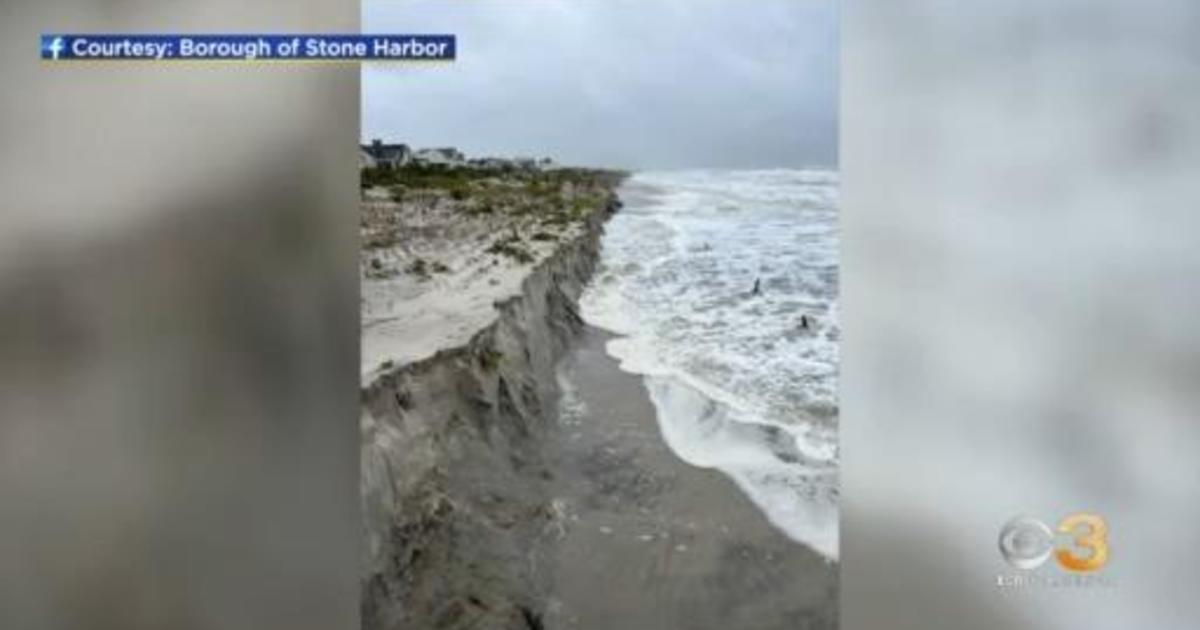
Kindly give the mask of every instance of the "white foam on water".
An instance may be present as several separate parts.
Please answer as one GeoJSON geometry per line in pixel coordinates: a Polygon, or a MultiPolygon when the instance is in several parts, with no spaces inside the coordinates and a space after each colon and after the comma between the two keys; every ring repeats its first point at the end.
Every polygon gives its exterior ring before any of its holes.
{"type": "Polygon", "coordinates": [[[639,174],[629,181],[624,196],[628,205],[607,224],[600,270],[580,301],[587,322],[619,334],[606,347],[625,371],[644,375],[666,442],[680,458],[696,466],[717,468],[730,476],[779,529],[834,560],[837,556],[837,381],[839,329],[837,319],[837,173],[827,171],[773,170],[765,171],[697,171],[639,174]]]}

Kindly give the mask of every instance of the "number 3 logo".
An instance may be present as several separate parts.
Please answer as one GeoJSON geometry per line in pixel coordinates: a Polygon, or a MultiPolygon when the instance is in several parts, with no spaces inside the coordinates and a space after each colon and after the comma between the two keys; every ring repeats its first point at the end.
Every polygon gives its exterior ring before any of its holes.
{"type": "Polygon", "coordinates": [[[1094,572],[1106,565],[1109,555],[1107,540],[1108,528],[1103,518],[1095,514],[1077,513],[1063,518],[1057,526],[1058,534],[1069,539],[1069,543],[1056,544],[1055,536],[1048,526],[1033,517],[1018,517],[1007,523],[1001,531],[999,542],[1000,551],[1007,562],[1018,569],[1031,570],[1043,564],[1053,554],[1061,568],[1076,572],[1094,572]]]}
{"type": "Polygon", "coordinates": [[[1078,572],[1092,572],[1104,567],[1108,559],[1107,526],[1103,518],[1093,514],[1079,513],[1067,516],[1058,524],[1058,532],[1072,537],[1073,548],[1061,548],[1056,551],[1056,559],[1063,568],[1078,572]],[[1089,553],[1078,554],[1081,549],[1091,551],[1089,553]]]}

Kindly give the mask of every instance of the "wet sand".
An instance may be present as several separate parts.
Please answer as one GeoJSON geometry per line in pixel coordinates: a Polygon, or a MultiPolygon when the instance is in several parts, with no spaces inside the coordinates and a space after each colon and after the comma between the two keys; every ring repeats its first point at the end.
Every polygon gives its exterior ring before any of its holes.
{"type": "Polygon", "coordinates": [[[547,612],[546,627],[591,630],[626,628],[637,630],[711,629],[734,630],[837,628],[837,566],[775,529],[730,479],[717,470],[696,468],[679,460],[664,444],[641,377],[624,373],[604,351],[605,333],[590,328],[561,366],[564,379],[573,385],[582,413],[564,413],[560,419],[556,489],[566,513],[554,557],[554,590],[557,596],[547,612]]]}

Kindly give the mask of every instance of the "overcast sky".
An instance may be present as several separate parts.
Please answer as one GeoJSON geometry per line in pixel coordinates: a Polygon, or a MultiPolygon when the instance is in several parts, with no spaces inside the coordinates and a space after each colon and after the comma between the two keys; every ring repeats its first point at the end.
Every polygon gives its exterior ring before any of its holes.
{"type": "Polygon", "coordinates": [[[448,65],[368,64],[363,71],[363,140],[378,138],[418,146],[457,146],[471,155],[546,155],[568,164],[635,168],[826,166],[836,165],[838,16],[836,0],[364,0],[362,29],[367,33],[445,33],[458,35],[458,61],[448,65]]]}

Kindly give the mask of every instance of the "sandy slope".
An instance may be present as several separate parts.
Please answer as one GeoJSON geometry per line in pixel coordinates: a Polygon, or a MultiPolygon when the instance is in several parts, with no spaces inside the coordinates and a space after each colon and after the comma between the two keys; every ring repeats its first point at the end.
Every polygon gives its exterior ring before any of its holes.
{"type": "MultiPolygon", "coordinates": [[[[403,234],[403,239],[389,246],[363,251],[361,376],[364,383],[369,382],[383,365],[403,365],[432,355],[441,349],[459,346],[496,318],[494,303],[519,293],[521,282],[535,265],[555,250],[558,241],[539,242],[528,238],[540,229],[533,220],[499,215],[471,216],[463,213],[455,201],[445,196],[432,196],[411,202],[393,203],[381,191],[373,191],[364,204],[364,214],[382,216],[403,234]],[[523,239],[534,259],[522,262],[510,257],[486,253],[492,243],[515,234],[523,239]],[[411,264],[419,258],[432,270],[423,275],[411,272],[411,264]]],[[[577,226],[567,226],[554,233],[565,241],[577,233],[577,226]]]]}

